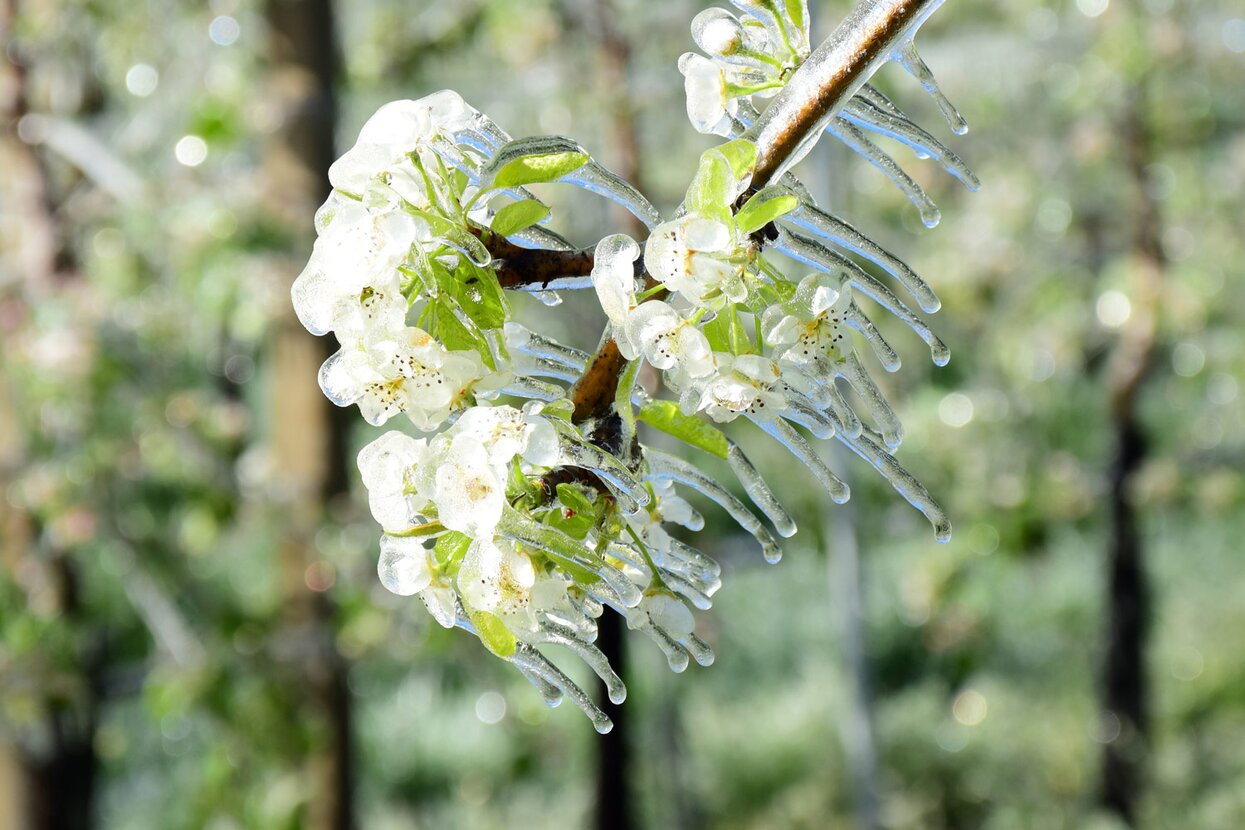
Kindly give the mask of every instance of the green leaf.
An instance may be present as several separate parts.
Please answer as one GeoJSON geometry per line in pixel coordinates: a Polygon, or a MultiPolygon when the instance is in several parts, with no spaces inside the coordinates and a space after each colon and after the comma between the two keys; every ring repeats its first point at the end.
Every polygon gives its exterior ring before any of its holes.
{"type": "Polygon", "coordinates": [[[751,234],[783,215],[795,209],[799,204],[799,198],[784,187],[778,185],[765,188],[752,195],[736,215],[736,221],[741,234],[751,234]]]}
{"type": "Polygon", "coordinates": [[[549,208],[533,198],[508,204],[499,210],[494,218],[491,226],[493,231],[502,236],[510,236],[538,223],[550,214],[549,208]]]}
{"type": "Polygon", "coordinates": [[[731,203],[734,197],[735,185],[730,166],[726,159],[712,149],[703,154],[696,174],[686,194],[685,204],[689,212],[724,222],[729,222],[731,218],[731,203]]]}
{"type": "Polygon", "coordinates": [[[454,303],[442,296],[436,299],[436,322],[434,334],[448,350],[473,350],[480,354],[483,361],[492,369],[497,368],[487,342],[479,332],[468,327],[456,314],[454,303]]]}
{"type": "Polygon", "coordinates": [[[468,615],[480,639],[489,651],[497,656],[505,659],[514,656],[516,649],[517,641],[514,635],[496,615],[483,611],[469,610],[468,615]]]}
{"type": "Polygon", "coordinates": [[[691,445],[707,451],[720,458],[726,459],[729,451],[729,444],[725,436],[721,431],[697,417],[684,415],[673,401],[659,400],[646,403],[639,411],[639,419],[644,422],[691,445]]]}
{"type": "Polygon", "coordinates": [[[735,355],[755,352],[753,345],[734,304],[727,304],[703,329],[712,349],[716,351],[725,351],[735,355]]]}
{"type": "Polygon", "coordinates": [[[455,279],[451,292],[462,309],[475,325],[482,329],[500,329],[506,321],[508,314],[507,302],[497,280],[496,273],[490,268],[481,268],[468,261],[462,261],[455,273],[455,279]]]}
{"type": "Polygon", "coordinates": [[[558,498],[563,506],[577,513],[595,515],[596,511],[595,505],[574,485],[567,483],[559,483],[556,488],[558,498]]]}
{"type": "Polygon", "coordinates": [[[801,30],[806,27],[805,14],[807,0],[785,0],[785,8],[787,12],[787,16],[796,27],[801,30]]]}
{"type": "Polygon", "coordinates": [[[492,188],[503,189],[530,184],[555,181],[581,167],[589,161],[589,157],[586,153],[572,151],[524,156],[515,159],[504,165],[495,176],[492,183],[492,188]]]}
{"type": "Polygon", "coordinates": [[[754,143],[746,139],[738,138],[714,148],[710,152],[718,152],[723,156],[729,165],[736,182],[742,181],[746,178],[750,178],[755,167],[757,158],[757,148],[754,143]]]}
{"type": "Polygon", "coordinates": [[[450,531],[438,538],[433,550],[434,558],[441,572],[451,576],[456,573],[471,543],[471,538],[457,531],[450,531]]]}

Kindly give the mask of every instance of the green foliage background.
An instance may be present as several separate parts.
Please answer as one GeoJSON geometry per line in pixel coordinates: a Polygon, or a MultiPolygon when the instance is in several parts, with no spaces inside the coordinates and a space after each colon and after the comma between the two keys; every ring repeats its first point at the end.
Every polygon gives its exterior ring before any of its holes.
{"type": "MultiPolygon", "coordinates": [[[[672,677],[657,651],[636,639],[628,668],[637,778],[632,792],[649,827],[851,827],[853,779],[840,731],[848,687],[828,544],[849,520],[863,556],[868,661],[874,673],[882,822],[892,828],[1112,827],[1095,806],[1100,744],[1113,733],[1096,700],[1104,627],[1107,473],[1113,449],[1103,371],[1118,334],[1109,324],[1116,290],[1128,297],[1136,194],[1118,126],[1126,99],[1144,78],[1153,139],[1149,171],[1169,261],[1159,302],[1159,346],[1139,403],[1149,451],[1135,492],[1155,597],[1147,660],[1153,715],[1141,824],[1212,830],[1245,825],[1245,407],[1245,290],[1241,225],[1245,173],[1244,16],[1196,0],[956,1],[939,11],[921,35],[926,58],[974,128],[956,147],[986,183],[975,196],[918,161],[918,178],[944,207],[943,227],[926,232],[902,197],[865,163],[823,145],[806,178],[838,211],[912,262],[944,299],[934,323],[955,355],[946,369],[933,368],[916,339],[892,329],[905,368],[885,380],[909,431],[901,457],[953,511],[957,536],[939,547],[918,515],[860,468],[850,513],[833,506],[764,439],[735,431],[803,525],[780,566],[769,567],[709,508],[705,547],[725,562],[724,587],[704,625],[718,664],[672,677]]],[[[110,3],[81,0],[26,0],[11,36],[27,62],[30,116],[5,144],[0,223],[0,491],[0,740],[7,769],[53,745],[48,723],[80,721],[86,701],[96,700],[99,827],[305,827],[314,792],[306,769],[327,740],[302,691],[299,651],[319,647],[286,618],[278,549],[285,522],[273,484],[267,413],[284,380],[272,376],[268,349],[310,227],[291,227],[264,200],[259,177],[266,137],[276,126],[269,75],[263,8],[246,0],[110,3]],[[20,208],[22,146],[44,155],[74,267],[63,279],[35,282],[22,252],[37,228],[20,208]],[[56,569],[69,562],[81,596],[71,613],[55,594],[56,569]],[[207,142],[202,165],[181,165],[173,148],[188,134],[207,142]],[[222,15],[238,23],[237,42],[221,46],[208,32],[222,15]],[[133,94],[138,63],[160,74],[150,95],[133,94]]],[[[335,602],[331,645],[349,661],[359,818],[363,827],[580,827],[593,797],[594,732],[571,707],[547,711],[523,680],[465,636],[440,630],[417,603],[386,595],[374,577],[377,532],[358,493],[330,506],[302,582],[335,602]]],[[[692,47],[686,26],[701,3],[617,0],[619,20],[633,51],[626,88],[603,88],[588,2],[505,0],[417,3],[339,2],[341,149],[379,103],[452,86],[514,134],[569,134],[612,164],[612,111],[634,108],[644,189],[664,209],[677,204],[706,140],[685,124],[677,55],[692,47]]],[[[606,206],[585,195],[549,190],[556,217],[584,245],[619,226],[606,206]]],[[[600,331],[587,298],[571,297],[555,312],[518,300],[519,314],[583,347],[600,331]]],[[[937,112],[900,69],[887,68],[879,85],[941,135],[937,112]]],[[[824,36],[848,4],[814,2],[814,36],[824,36]]]]}

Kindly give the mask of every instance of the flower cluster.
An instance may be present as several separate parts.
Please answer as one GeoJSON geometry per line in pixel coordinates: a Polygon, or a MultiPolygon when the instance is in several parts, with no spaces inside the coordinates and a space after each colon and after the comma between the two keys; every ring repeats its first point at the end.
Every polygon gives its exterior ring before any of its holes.
{"type": "Polygon", "coordinates": [[[488,207],[472,200],[479,191],[459,167],[467,167],[472,153],[457,137],[479,133],[486,120],[453,92],[443,91],[417,101],[398,101],[385,105],[365,124],[356,144],[329,169],[333,192],[316,215],[317,240],[311,258],[291,292],[298,317],[312,333],[334,332],[342,348],[321,367],[320,384],[327,397],[340,406],[357,405],[367,422],[379,426],[403,412],[419,430],[433,430],[480,395],[496,391],[506,380],[488,335],[505,323],[506,305],[488,263],[488,254],[468,230],[474,222],[487,227],[488,207]],[[479,290],[473,302],[464,303],[463,281],[473,279],[479,290]],[[417,304],[419,326],[407,321],[417,304]]]}
{"type": "Polygon", "coordinates": [[[773,0],[730,0],[743,14],[738,16],[719,8],[709,8],[698,14],[692,24],[693,39],[707,57],[690,52],[680,57],[679,68],[685,79],[688,117],[699,132],[729,136],[738,134],[740,100],[774,95],[810,53],[807,0],[780,3],[773,0]]]}
{"type": "MultiPolygon", "coordinates": [[[[696,635],[692,608],[707,610],[721,584],[719,563],[670,531],[674,524],[695,534],[706,521],[682,495],[694,490],[724,510],[774,563],[797,525],[721,425],[750,420],[794,455],[837,503],[849,494],[806,437],[837,439],[865,460],[931,521],[941,541],[951,529],[942,509],[894,457],[903,430],[855,348],[859,334],[888,372],[899,368],[898,356],[855,302],[865,297],[904,322],[929,344],[935,363],[946,363],[947,349],[884,281],[856,261],[869,260],[900,284],[925,312],[938,309],[935,294],[909,267],[849,224],[819,208],[795,176],[754,184],[759,149],[746,137],[735,138],[705,152],[679,211],[665,218],[635,188],[596,163],[580,145],[561,137],[512,138],[451,91],[383,106],[364,126],[357,142],[328,172],[334,191],[316,215],[316,248],[291,292],[298,317],[313,334],[334,333],[341,347],[319,371],[321,389],[338,406],[357,405],[366,422],[379,427],[401,414],[423,437],[390,430],[366,446],[357,459],[372,513],[382,529],[378,570],[382,584],[397,595],[418,595],[439,624],[467,630],[530,679],[551,705],[568,696],[605,732],[611,724],[598,705],[535,647],[554,644],[569,649],[593,668],[616,703],[626,695],[623,684],[595,643],[598,619],[608,608],[654,640],[675,671],[714,660],[711,648],[696,635]],[[595,358],[512,321],[503,286],[524,290],[592,288],[610,326],[595,358]],[[545,226],[551,212],[526,186],[554,182],[574,185],[624,206],[650,230],[644,243],[616,233],[580,251],[545,226]],[[723,460],[766,522],[727,487],[690,462],[644,443],[641,423],[723,460]],[[636,380],[645,362],[660,372],[669,397],[640,388],[636,380]],[[790,278],[776,252],[804,266],[790,278]]],[[[739,137],[759,116],[751,101],[774,94],[810,56],[806,0],[732,0],[741,16],[710,8],[693,22],[693,37],[708,56],[683,55],[689,116],[700,131],[739,137]]],[[[956,157],[867,85],[827,128],[878,164],[859,128],[883,132],[936,159],[967,183],[974,181],[956,157]]],[[[919,20],[902,33],[893,57],[920,74],[910,38],[919,20]]]]}

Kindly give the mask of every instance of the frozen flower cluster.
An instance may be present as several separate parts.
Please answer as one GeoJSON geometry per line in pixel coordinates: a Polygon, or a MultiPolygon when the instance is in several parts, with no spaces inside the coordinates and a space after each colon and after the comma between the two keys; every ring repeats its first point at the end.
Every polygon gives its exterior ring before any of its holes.
{"type": "MultiPolygon", "coordinates": [[[[355,406],[371,426],[406,422],[367,444],[357,461],[372,513],[381,528],[379,581],[394,594],[419,597],[438,624],[465,629],[527,677],[551,705],[570,697],[603,732],[611,726],[598,704],[544,655],[546,645],[568,649],[592,668],[616,703],[627,690],[595,642],[600,615],[615,612],[654,641],[675,671],[714,660],[691,610],[708,610],[721,583],[719,563],[684,540],[706,524],[686,495],[693,491],[718,507],[755,540],[766,561],[776,562],[797,524],[725,429],[748,420],[792,454],[837,503],[850,495],[813,445],[816,439],[836,439],[864,460],[930,520],[940,541],[951,534],[947,515],[895,456],[904,432],[856,347],[863,343],[887,372],[899,369],[898,355],[857,303],[865,300],[897,318],[925,341],[939,366],[950,352],[891,286],[895,284],[928,313],[940,306],[932,290],[909,266],[842,219],[822,209],[789,171],[758,182],[758,149],[749,130],[761,115],[756,108],[821,53],[810,50],[806,0],[731,0],[740,14],[710,8],[696,17],[691,32],[704,55],[683,55],[688,114],[698,130],[731,138],[705,152],[680,207],[667,216],[571,140],[551,135],[514,139],[451,91],[384,105],[363,127],[357,142],[328,172],[334,191],[316,215],[317,242],[291,293],[298,318],[314,335],[333,333],[341,346],[318,373],[324,394],[339,406],[355,406]],[[605,235],[591,248],[578,249],[550,228],[551,212],[528,186],[554,183],[574,186],[621,204],[649,230],[643,242],[622,234],[605,235]],[[594,356],[513,320],[508,289],[532,292],[552,306],[559,290],[592,289],[609,325],[594,356]],[[723,462],[736,481],[724,484],[690,460],[647,443],[654,430],[723,462]],[[645,363],[661,375],[656,390],[637,382],[645,363]]],[[[958,157],[866,83],[834,113],[826,129],[890,174],[929,219],[932,202],[862,131],[885,134],[936,160],[971,187],[977,182],[958,157]]],[[[910,43],[922,16],[898,34],[885,60],[895,59],[936,90],[910,43]]]]}
{"type": "Polygon", "coordinates": [[[705,56],[688,51],[679,60],[679,71],[684,75],[688,117],[699,132],[729,136],[737,134],[741,100],[748,101],[754,95],[765,99],[781,89],[794,71],[810,54],[807,0],[780,3],[773,0],[730,0],[742,12],[738,16],[720,8],[709,8],[698,14],[692,22],[692,37],[705,56]]]}

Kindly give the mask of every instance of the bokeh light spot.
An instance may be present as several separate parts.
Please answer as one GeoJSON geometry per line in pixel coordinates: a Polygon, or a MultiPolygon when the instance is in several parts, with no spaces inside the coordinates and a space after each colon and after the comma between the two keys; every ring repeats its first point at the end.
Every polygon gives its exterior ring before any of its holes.
{"type": "Polygon", "coordinates": [[[489,691],[480,695],[475,704],[475,712],[478,719],[485,724],[497,724],[504,718],[506,711],[506,699],[496,691],[489,691]]]}
{"type": "Polygon", "coordinates": [[[1096,304],[1096,315],[1100,323],[1105,327],[1115,329],[1124,325],[1131,315],[1131,304],[1127,296],[1117,290],[1109,290],[1100,295],[1096,304]]]}
{"type": "Polygon", "coordinates": [[[231,46],[237,41],[240,35],[240,26],[235,18],[225,15],[221,15],[212,20],[208,29],[209,38],[218,45],[225,46],[231,46]]]}
{"type": "Polygon", "coordinates": [[[196,167],[200,165],[207,159],[208,149],[206,142],[200,137],[196,135],[186,135],[179,140],[175,146],[175,156],[178,162],[187,167],[196,167]]]}
{"type": "Polygon", "coordinates": [[[127,90],[136,97],[146,97],[155,92],[159,82],[159,72],[151,65],[139,63],[129,68],[125,77],[125,82],[127,90]]]}

